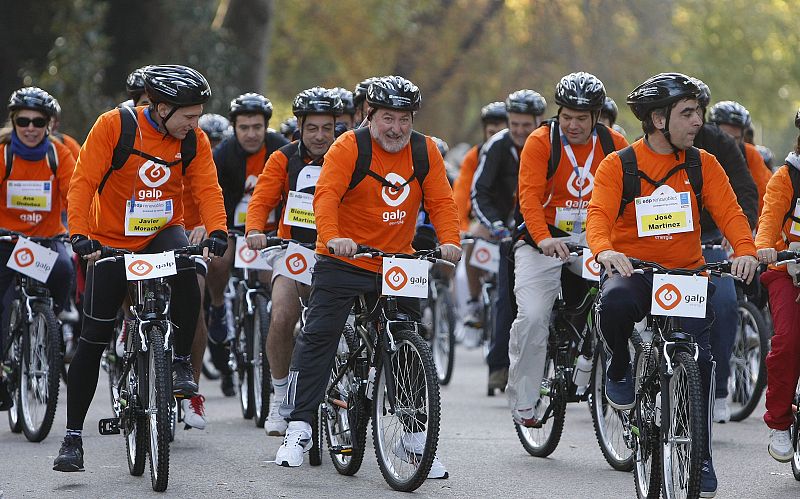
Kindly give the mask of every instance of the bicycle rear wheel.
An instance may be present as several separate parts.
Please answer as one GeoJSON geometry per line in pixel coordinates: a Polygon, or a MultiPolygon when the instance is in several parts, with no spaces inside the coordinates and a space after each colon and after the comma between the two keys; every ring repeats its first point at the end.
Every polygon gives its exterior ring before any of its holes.
{"type": "Polygon", "coordinates": [[[548,351],[545,366],[544,377],[540,389],[540,400],[534,412],[543,422],[541,428],[532,428],[524,427],[514,423],[515,429],[520,441],[527,452],[533,456],[540,457],[547,457],[555,450],[560,440],[564,426],[566,405],[559,381],[555,377],[555,364],[550,351],[548,351]]]}
{"type": "Polygon", "coordinates": [[[149,344],[146,356],[148,363],[149,373],[147,387],[147,399],[148,414],[150,469],[152,487],[154,491],[163,492],[167,488],[169,476],[169,460],[173,393],[171,387],[171,368],[168,353],[164,347],[164,336],[160,328],[156,326],[149,331],[149,344]]]}
{"type": "Polygon", "coordinates": [[[634,448],[633,453],[635,490],[639,499],[659,499],[661,490],[661,466],[662,450],[660,444],[660,422],[657,412],[657,399],[660,395],[658,358],[655,350],[650,343],[637,342],[634,362],[635,372],[635,386],[637,397],[636,406],[630,411],[630,421],[634,448]]]}
{"type": "Polygon", "coordinates": [[[791,436],[794,450],[792,461],[791,460],[794,478],[800,482],[800,382],[798,386],[794,400],[794,405],[793,409],[794,415],[794,421],[791,428],[792,432],[791,436]]]}
{"type": "Polygon", "coordinates": [[[669,413],[665,409],[662,418],[662,432],[666,430],[666,437],[663,443],[662,469],[663,473],[663,493],[665,498],[694,498],[699,496],[701,467],[707,435],[706,413],[702,392],[699,369],[693,356],[686,351],[676,352],[674,359],[673,374],[668,381],[668,401],[662,401],[662,408],[669,408],[669,413]]]}
{"type": "Polygon", "coordinates": [[[61,342],[61,331],[53,310],[45,303],[34,303],[32,307],[32,320],[23,336],[23,353],[20,365],[21,366],[19,392],[20,412],[23,431],[27,439],[32,442],[42,441],[48,435],[53,423],[58,397],[61,370],[63,365],[61,342]]]}
{"type": "Polygon", "coordinates": [[[434,364],[428,344],[416,332],[405,330],[393,334],[397,350],[389,358],[382,352],[377,363],[373,397],[373,437],[378,465],[385,480],[395,490],[408,492],[417,489],[426,479],[436,454],[440,425],[440,408],[439,387],[434,364]],[[392,411],[389,396],[390,385],[395,390],[395,407],[392,411]],[[393,379],[387,380],[384,370],[384,363],[387,363],[393,379]]]}
{"type": "Polygon", "coordinates": [[[271,317],[270,312],[270,304],[267,298],[261,294],[255,294],[255,313],[253,319],[253,364],[252,368],[253,390],[254,422],[257,427],[263,428],[269,413],[272,390],[270,368],[266,352],[266,344],[271,317]]]}
{"type": "Polygon", "coordinates": [[[746,301],[739,301],[738,306],[739,321],[730,362],[731,371],[728,381],[728,401],[731,408],[730,421],[742,421],[750,415],[759,403],[766,384],[766,356],[769,350],[769,336],[770,332],[762,313],[754,304],[746,301]]]}
{"type": "Polygon", "coordinates": [[[239,394],[240,406],[243,418],[250,419],[254,417],[254,397],[253,362],[253,338],[254,334],[253,323],[253,317],[248,315],[246,309],[239,312],[244,314],[240,326],[237,328],[235,341],[236,347],[236,355],[237,373],[239,385],[239,394]]]}
{"type": "Polygon", "coordinates": [[[595,434],[601,451],[608,464],[617,471],[629,471],[633,470],[634,460],[633,453],[626,440],[625,431],[625,421],[628,417],[623,412],[613,408],[607,401],[605,395],[606,357],[599,343],[595,351],[592,369],[589,403],[595,434]]]}
{"type": "Polygon", "coordinates": [[[432,353],[437,373],[438,380],[440,385],[446,385],[451,381],[454,365],[455,343],[455,318],[452,295],[446,283],[436,282],[436,300],[430,304],[433,310],[433,321],[432,334],[430,340],[432,353]]]}

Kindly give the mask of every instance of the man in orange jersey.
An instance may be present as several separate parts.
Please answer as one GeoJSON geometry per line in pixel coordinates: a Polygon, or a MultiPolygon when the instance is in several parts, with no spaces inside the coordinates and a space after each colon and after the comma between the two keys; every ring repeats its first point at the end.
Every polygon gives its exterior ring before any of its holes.
{"type": "MultiPolygon", "coordinates": [[[[611,405],[621,410],[633,408],[635,398],[628,346],[633,325],[650,312],[653,274],[635,274],[628,256],[658,263],[667,267],[693,268],[705,263],[701,251],[699,217],[701,204],[709,211],[735,251],[731,272],[749,282],[758,264],[749,224],[738,203],[724,170],[713,156],[691,146],[703,122],[697,98],[700,90],[690,78],[680,73],[662,73],[648,79],[631,92],[626,100],[635,115],[641,121],[645,136],[629,147],[606,157],[598,168],[587,220],[587,239],[597,261],[604,267],[597,313],[597,325],[610,356],[606,385],[606,397],[611,405]],[[679,211],[674,223],[648,224],[646,216],[672,216],[679,211]],[[641,206],[662,206],[661,211],[648,215],[641,206]],[[698,174],[702,174],[702,188],[697,185],[698,174]]],[[[705,415],[710,427],[711,391],[714,375],[709,340],[709,325],[713,316],[712,307],[707,307],[707,318],[685,318],[680,322],[684,330],[693,335],[699,349],[698,361],[705,400],[709,401],[705,415]]],[[[697,437],[705,447],[701,469],[701,497],[714,497],[718,487],[711,456],[709,432],[697,437]]]]}
{"type": "MultiPolygon", "coordinates": [[[[269,155],[289,142],[278,133],[267,130],[273,110],[272,102],[261,94],[246,93],[232,100],[230,104],[229,117],[234,128],[234,136],[224,139],[214,150],[214,159],[217,169],[218,180],[223,192],[228,228],[245,229],[247,207],[259,175],[262,171],[269,155]]],[[[229,326],[224,301],[224,291],[228,283],[233,265],[235,244],[231,237],[228,250],[222,258],[209,262],[207,284],[211,305],[209,312],[209,332],[210,348],[215,365],[222,373],[221,388],[226,397],[235,395],[232,372],[227,364],[228,356],[227,349],[229,326]]],[[[277,227],[274,211],[264,227],[268,232],[277,227]]]]}
{"type": "MultiPolygon", "coordinates": [[[[424,205],[436,229],[443,258],[456,263],[460,258],[458,215],[441,156],[432,140],[412,130],[413,118],[420,105],[420,91],[414,84],[402,77],[388,76],[371,83],[367,92],[369,126],[344,133],[326,154],[313,202],[317,232],[317,256],[305,325],[295,345],[289,375],[289,388],[279,413],[290,421],[284,441],[276,455],[276,464],[294,467],[302,465],[304,452],[310,445],[312,419],[323,396],[341,333],[354,300],[358,295],[380,293],[381,259],[352,259],[360,243],[389,252],[411,253],[417,213],[424,196],[424,205]],[[426,151],[428,171],[424,172],[412,158],[412,145],[416,151],[426,151]],[[369,164],[362,163],[369,151],[369,164]]],[[[412,460],[408,455],[423,451],[414,445],[420,442],[419,435],[406,431],[399,440],[395,451],[401,459],[412,460]]],[[[401,312],[418,319],[420,315],[419,300],[399,298],[398,303],[401,312]]],[[[437,458],[429,476],[443,478],[448,474],[437,458]]]]}
{"type": "MultiPolygon", "coordinates": [[[[316,184],[321,172],[323,158],[334,141],[335,120],[344,110],[338,91],[315,87],[299,92],[293,103],[293,113],[297,117],[300,130],[300,140],[284,146],[271,156],[260,176],[248,208],[246,233],[249,249],[258,250],[265,248],[266,238],[263,228],[269,214],[279,206],[283,206],[277,236],[305,243],[314,243],[317,238],[314,220],[307,220],[292,213],[303,213],[303,208],[313,201],[316,184]]],[[[307,300],[310,287],[296,280],[286,266],[286,250],[277,250],[270,253],[273,270],[272,279],[272,311],[266,348],[274,391],[265,428],[268,435],[279,436],[286,434],[287,421],[277,413],[288,387],[289,364],[292,356],[294,330],[301,313],[300,299],[307,300]]]]}
{"type": "Polygon", "coordinates": [[[618,133],[598,122],[606,95],[603,83],[591,73],[577,72],[564,76],[555,87],[555,100],[559,107],[556,120],[535,130],[527,139],[520,158],[519,181],[520,212],[530,235],[514,245],[515,276],[514,290],[518,311],[510,330],[509,354],[510,362],[507,390],[508,401],[515,424],[531,428],[541,427],[540,420],[546,408],[540,401],[540,389],[545,368],[551,310],[560,290],[569,303],[580,301],[585,295],[588,286],[579,273],[561,272],[570,255],[565,242],[585,244],[586,208],[591,198],[596,170],[606,154],[627,146],[626,140],[618,133]],[[557,144],[560,149],[557,154],[560,159],[554,164],[553,146],[557,144]]]}
{"type": "MultiPolygon", "coordinates": [[[[204,256],[224,254],[227,244],[224,207],[208,140],[202,132],[196,131],[198,118],[211,93],[208,81],[198,72],[182,65],[147,66],[144,71],[145,89],[151,103],[149,107],[115,109],[100,116],[90,132],[83,147],[70,184],[68,212],[73,251],[91,262],[99,258],[103,245],[143,253],[157,253],[189,245],[183,226],[183,205],[180,201],[185,181],[189,184],[199,203],[200,214],[210,234],[203,242],[204,256]],[[123,129],[124,113],[132,117],[136,128],[130,154],[119,169],[109,168],[123,129]]],[[[67,433],[53,468],[58,471],[79,471],[83,469],[82,427],[97,385],[100,359],[112,333],[116,316],[127,292],[124,264],[119,262],[88,266],[82,335],[70,367],[67,400],[67,433]]],[[[172,385],[175,392],[190,398],[197,390],[189,358],[200,304],[194,264],[177,259],[177,274],[169,278],[171,291],[171,321],[176,325],[172,369],[172,385]]]]}

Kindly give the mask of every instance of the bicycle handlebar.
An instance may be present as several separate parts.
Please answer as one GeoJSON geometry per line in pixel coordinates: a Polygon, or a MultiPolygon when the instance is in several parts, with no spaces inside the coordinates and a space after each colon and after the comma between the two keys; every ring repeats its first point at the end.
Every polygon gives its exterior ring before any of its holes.
{"type": "Polygon", "coordinates": [[[31,236],[18,232],[2,229],[4,230],[0,230],[0,241],[7,241],[12,242],[22,238],[38,243],[45,243],[57,241],[62,242],[68,242],[70,237],[66,234],[61,234],[54,236],[47,237],[31,236]]]}
{"type": "MultiPolygon", "coordinates": [[[[95,263],[95,265],[111,261],[115,261],[123,257],[127,254],[135,254],[135,252],[125,249],[116,248],[107,246],[102,246],[101,251],[101,257],[95,263]]],[[[176,257],[186,257],[202,255],[204,248],[200,245],[190,245],[165,251],[172,251],[176,257]]]]}
{"type": "Polygon", "coordinates": [[[629,256],[629,259],[634,268],[634,273],[659,272],[675,275],[698,275],[704,273],[708,273],[713,276],[720,277],[730,277],[739,282],[743,282],[742,279],[730,273],[732,263],[727,261],[723,262],[708,263],[693,269],[681,268],[671,268],[663,266],[655,262],[640,260],[629,256]]]}
{"type": "Polygon", "coordinates": [[[441,258],[441,249],[418,251],[413,254],[401,253],[387,253],[375,248],[363,245],[358,245],[356,252],[352,258],[366,258],[385,257],[407,259],[411,259],[426,260],[432,263],[442,263],[451,267],[455,267],[455,264],[441,258]]]}

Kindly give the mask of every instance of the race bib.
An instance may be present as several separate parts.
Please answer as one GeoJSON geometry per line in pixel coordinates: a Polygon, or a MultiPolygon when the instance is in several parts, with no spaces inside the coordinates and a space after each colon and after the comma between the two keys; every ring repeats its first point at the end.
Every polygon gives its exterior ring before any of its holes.
{"type": "Polygon", "coordinates": [[[635,202],[638,236],[643,237],[694,231],[691,197],[689,192],[675,192],[668,184],[658,188],[652,195],[636,198],[635,202]]]}
{"type": "Polygon", "coordinates": [[[313,194],[294,191],[289,191],[284,212],[283,224],[286,225],[312,229],[316,229],[313,207],[313,194]]]}
{"type": "Polygon", "coordinates": [[[655,315],[700,318],[706,318],[706,313],[708,278],[703,276],[689,276],[654,274],[651,301],[651,314],[655,315]]]}
{"type": "Polygon", "coordinates": [[[475,242],[469,262],[469,265],[493,273],[497,273],[499,269],[500,255],[499,246],[478,238],[475,242]]]}
{"type": "Polygon", "coordinates": [[[166,252],[154,254],[125,254],[124,259],[127,281],[134,281],[166,277],[177,274],[177,270],[175,258],[173,251],[166,251],[166,252]]]}
{"type": "Polygon", "coordinates": [[[585,231],[587,209],[560,207],[556,207],[555,224],[556,227],[565,232],[574,233],[581,233],[585,231]]]}
{"type": "MultiPolygon", "coordinates": [[[[796,222],[792,220],[790,228],[790,234],[800,236],[800,223],[796,222]]],[[[793,216],[800,219],[800,199],[798,199],[795,207],[793,212],[793,216]]]]}
{"type": "Polygon", "coordinates": [[[593,281],[600,281],[601,266],[595,259],[590,249],[584,247],[582,258],[582,278],[593,281]]]}
{"type": "Polygon", "coordinates": [[[427,261],[384,257],[382,268],[382,289],[381,293],[384,295],[418,298],[427,298],[428,294],[428,276],[429,266],[427,261]]]}
{"type": "Polygon", "coordinates": [[[269,263],[268,254],[260,251],[255,251],[248,248],[245,236],[236,236],[236,242],[234,266],[237,268],[245,268],[257,270],[269,270],[272,268],[269,263]]]}
{"type": "Polygon", "coordinates": [[[25,238],[20,237],[17,242],[6,265],[9,268],[45,284],[53,268],[58,256],[57,252],[33,242],[25,238]]]}
{"type": "Polygon", "coordinates": [[[235,227],[244,227],[246,223],[247,210],[251,194],[245,194],[235,208],[233,221],[235,227]]]}
{"type": "Polygon", "coordinates": [[[146,236],[154,234],[172,220],[173,216],[173,201],[169,199],[168,200],[152,201],[135,201],[127,200],[126,204],[125,221],[125,236],[146,236]]]}
{"type": "Polygon", "coordinates": [[[7,207],[12,208],[30,211],[51,211],[52,195],[52,181],[8,181],[7,183],[7,207]]]}
{"type": "Polygon", "coordinates": [[[311,284],[312,273],[316,260],[315,252],[296,243],[290,243],[285,252],[283,259],[283,265],[276,265],[276,273],[278,274],[307,285],[311,284]]]}

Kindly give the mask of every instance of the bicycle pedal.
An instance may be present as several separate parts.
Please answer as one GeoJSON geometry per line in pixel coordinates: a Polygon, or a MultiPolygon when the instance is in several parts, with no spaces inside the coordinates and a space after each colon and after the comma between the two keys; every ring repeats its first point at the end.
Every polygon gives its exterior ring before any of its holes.
{"type": "Polygon", "coordinates": [[[334,446],[334,447],[330,449],[332,453],[343,455],[348,455],[352,454],[353,448],[349,446],[334,446]]]}
{"type": "Polygon", "coordinates": [[[121,433],[119,423],[119,418],[106,418],[99,421],[98,427],[100,435],[115,435],[121,433]]]}

